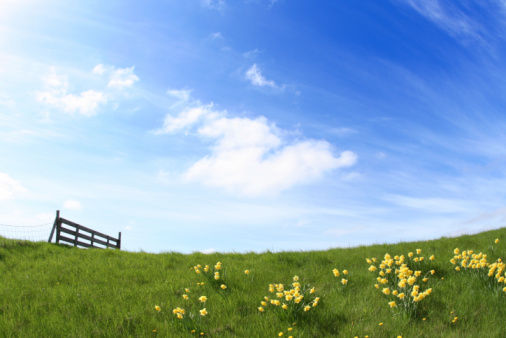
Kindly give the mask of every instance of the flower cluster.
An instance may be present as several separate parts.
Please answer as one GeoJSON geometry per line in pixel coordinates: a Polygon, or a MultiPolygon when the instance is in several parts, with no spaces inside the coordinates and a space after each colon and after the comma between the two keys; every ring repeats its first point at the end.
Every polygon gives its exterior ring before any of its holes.
{"type": "MultiPolygon", "coordinates": [[[[503,292],[506,292],[506,264],[504,264],[500,258],[493,263],[489,263],[487,260],[487,255],[481,252],[477,254],[472,250],[466,250],[461,252],[457,247],[454,251],[454,257],[449,261],[454,265],[456,271],[463,271],[477,275],[486,280],[489,287],[502,287],[503,292]]],[[[496,239],[496,243],[498,243],[498,239],[496,239]]]]}
{"type": "MultiPolygon", "coordinates": [[[[204,276],[207,280],[211,286],[215,287],[215,291],[220,289],[222,290],[226,290],[227,286],[224,282],[224,278],[225,274],[226,274],[222,268],[222,262],[217,262],[212,269],[208,264],[203,267],[199,264],[192,268],[196,274],[204,276]]],[[[205,283],[201,282],[202,286],[205,283]]]]}
{"type": "Polygon", "coordinates": [[[260,312],[264,312],[268,306],[274,309],[279,318],[283,320],[288,320],[292,321],[299,318],[306,313],[310,311],[318,305],[320,298],[315,296],[315,288],[308,285],[302,285],[299,281],[299,277],[294,275],[293,282],[288,290],[284,284],[269,284],[269,292],[275,296],[270,297],[266,296],[258,309],[260,312]]]}
{"type": "Polygon", "coordinates": [[[366,258],[367,263],[370,264],[369,271],[378,273],[376,288],[389,298],[388,305],[392,308],[398,308],[410,315],[414,315],[419,303],[426,297],[432,293],[432,288],[427,288],[427,284],[430,275],[434,274],[436,270],[428,270],[430,264],[434,259],[433,255],[428,259],[429,263],[425,264],[426,260],[421,254],[422,250],[417,248],[416,252],[417,256],[411,252],[408,255],[408,259],[403,255],[392,257],[389,253],[385,254],[384,259],[380,262],[375,258],[366,258]]]}
{"type": "MultiPolygon", "coordinates": [[[[347,278],[343,278],[348,276],[348,270],[343,270],[342,273],[343,275],[340,282],[344,286],[348,284],[348,280],[347,278]]],[[[334,276],[335,277],[337,278],[341,276],[341,272],[336,268],[332,269],[334,276]]]]}
{"type": "MultiPolygon", "coordinates": [[[[208,299],[207,296],[203,295],[199,297],[191,297],[191,293],[189,288],[185,288],[182,297],[184,301],[184,306],[178,306],[172,310],[172,317],[176,325],[194,333],[200,332],[200,336],[204,334],[202,328],[203,324],[202,320],[209,314],[205,306],[208,299]]],[[[156,305],[155,309],[158,313],[163,314],[161,306],[156,305]]]]}

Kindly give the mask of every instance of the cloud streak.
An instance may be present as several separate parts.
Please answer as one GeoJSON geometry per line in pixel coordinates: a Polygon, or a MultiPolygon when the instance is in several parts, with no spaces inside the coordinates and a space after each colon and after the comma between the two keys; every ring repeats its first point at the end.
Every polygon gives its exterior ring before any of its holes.
{"type": "Polygon", "coordinates": [[[12,199],[21,194],[28,190],[22,186],[19,182],[15,180],[7,174],[0,172],[0,201],[12,199]]]}
{"type": "Polygon", "coordinates": [[[271,80],[267,80],[262,74],[261,70],[259,68],[255,63],[247,70],[245,74],[246,78],[250,81],[252,85],[262,87],[268,86],[267,87],[277,88],[278,87],[275,83],[275,82],[271,80]]]}

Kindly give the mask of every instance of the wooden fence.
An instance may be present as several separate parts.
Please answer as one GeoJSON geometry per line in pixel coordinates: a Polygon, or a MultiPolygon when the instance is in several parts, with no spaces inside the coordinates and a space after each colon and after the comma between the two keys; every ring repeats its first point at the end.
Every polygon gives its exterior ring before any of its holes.
{"type": "Polygon", "coordinates": [[[120,231],[117,239],[99,232],[70,221],[61,217],[60,218],[59,209],[56,213],[56,217],[48,242],[51,242],[54,234],[56,231],[56,241],[57,245],[59,242],[74,244],[72,245],[88,248],[114,248],[121,249],[121,233],[120,231]],[[70,234],[70,237],[66,236],[70,234]]]}

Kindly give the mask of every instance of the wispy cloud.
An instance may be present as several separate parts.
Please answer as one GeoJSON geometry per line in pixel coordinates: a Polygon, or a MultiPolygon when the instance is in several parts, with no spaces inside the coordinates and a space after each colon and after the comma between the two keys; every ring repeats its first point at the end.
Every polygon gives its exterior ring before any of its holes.
{"type": "Polygon", "coordinates": [[[215,9],[220,10],[224,8],[226,4],[225,1],[226,0],[201,0],[201,3],[203,7],[211,9],[215,9]]]}
{"type": "Polygon", "coordinates": [[[472,209],[470,202],[466,200],[454,199],[435,197],[429,197],[425,198],[421,197],[414,197],[395,195],[391,195],[384,198],[388,201],[403,207],[411,208],[432,213],[463,213],[472,209]]]}
{"type": "Polygon", "coordinates": [[[246,79],[247,79],[255,86],[263,87],[266,86],[274,88],[278,88],[274,81],[270,80],[268,80],[263,76],[261,71],[255,62],[245,73],[246,79]]]}
{"type": "Polygon", "coordinates": [[[475,21],[456,6],[448,2],[443,3],[438,0],[405,0],[405,2],[423,16],[451,35],[458,37],[472,38],[476,40],[484,41],[481,34],[482,27],[475,21]]]}
{"type": "Polygon", "coordinates": [[[181,112],[178,116],[174,117],[170,115],[166,115],[162,128],[155,131],[155,134],[170,133],[174,132],[179,131],[193,125],[198,122],[203,118],[207,116],[208,117],[212,115],[212,111],[210,109],[212,105],[206,106],[199,106],[191,108],[188,108],[181,112]]]}
{"type": "Polygon", "coordinates": [[[300,184],[306,184],[318,179],[329,171],[354,165],[358,156],[350,151],[344,151],[337,155],[333,152],[333,147],[326,141],[313,139],[289,141],[284,137],[285,133],[264,117],[252,118],[227,117],[225,112],[214,111],[210,105],[186,109],[176,116],[167,115],[163,126],[157,133],[173,133],[183,129],[198,126],[197,133],[204,140],[211,142],[211,153],[194,163],[183,175],[184,182],[199,182],[205,186],[220,188],[239,195],[252,196],[274,195],[300,184]]]}
{"type": "Polygon", "coordinates": [[[28,190],[22,186],[19,182],[15,180],[7,174],[0,172],[0,200],[6,200],[11,199],[28,190]]]}
{"type": "Polygon", "coordinates": [[[116,69],[112,72],[109,83],[108,82],[108,87],[112,87],[121,89],[123,88],[130,87],[140,79],[133,73],[134,67],[129,67],[131,68],[116,69]]]}
{"type": "Polygon", "coordinates": [[[185,102],[189,100],[190,99],[191,91],[192,90],[184,89],[177,90],[175,89],[170,89],[166,91],[168,94],[181,100],[185,102]]]}
{"type": "Polygon", "coordinates": [[[73,210],[78,211],[82,209],[82,205],[79,201],[70,199],[68,200],[66,200],[63,205],[65,209],[73,210]]]}

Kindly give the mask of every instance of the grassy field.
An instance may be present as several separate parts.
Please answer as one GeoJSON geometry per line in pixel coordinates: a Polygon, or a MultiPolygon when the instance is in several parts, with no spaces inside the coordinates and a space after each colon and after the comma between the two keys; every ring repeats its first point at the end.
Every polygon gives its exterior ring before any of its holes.
{"type": "Polygon", "coordinates": [[[159,254],[136,253],[113,250],[81,249],[60,245],[0,239],[0,337],[36,337],[142,336],[183,337],[188,336],[237,337],[405,337],[506,337],[506,294],[503,290],[506,285],[497,274],[505,275],[498,258],[506,258],[506,228],[473,235],[429,241],[308,252],[200,254],[163,253],[159,254]],[[476,255],[475,268],[461,254],[474,249],[473,254],[484,253],[486,257],[476,255]],[[489,278],[488,273],[495,261],[496,267],[489,278]],[[456,247],[461,256],[454,254],[456,247]]]}

